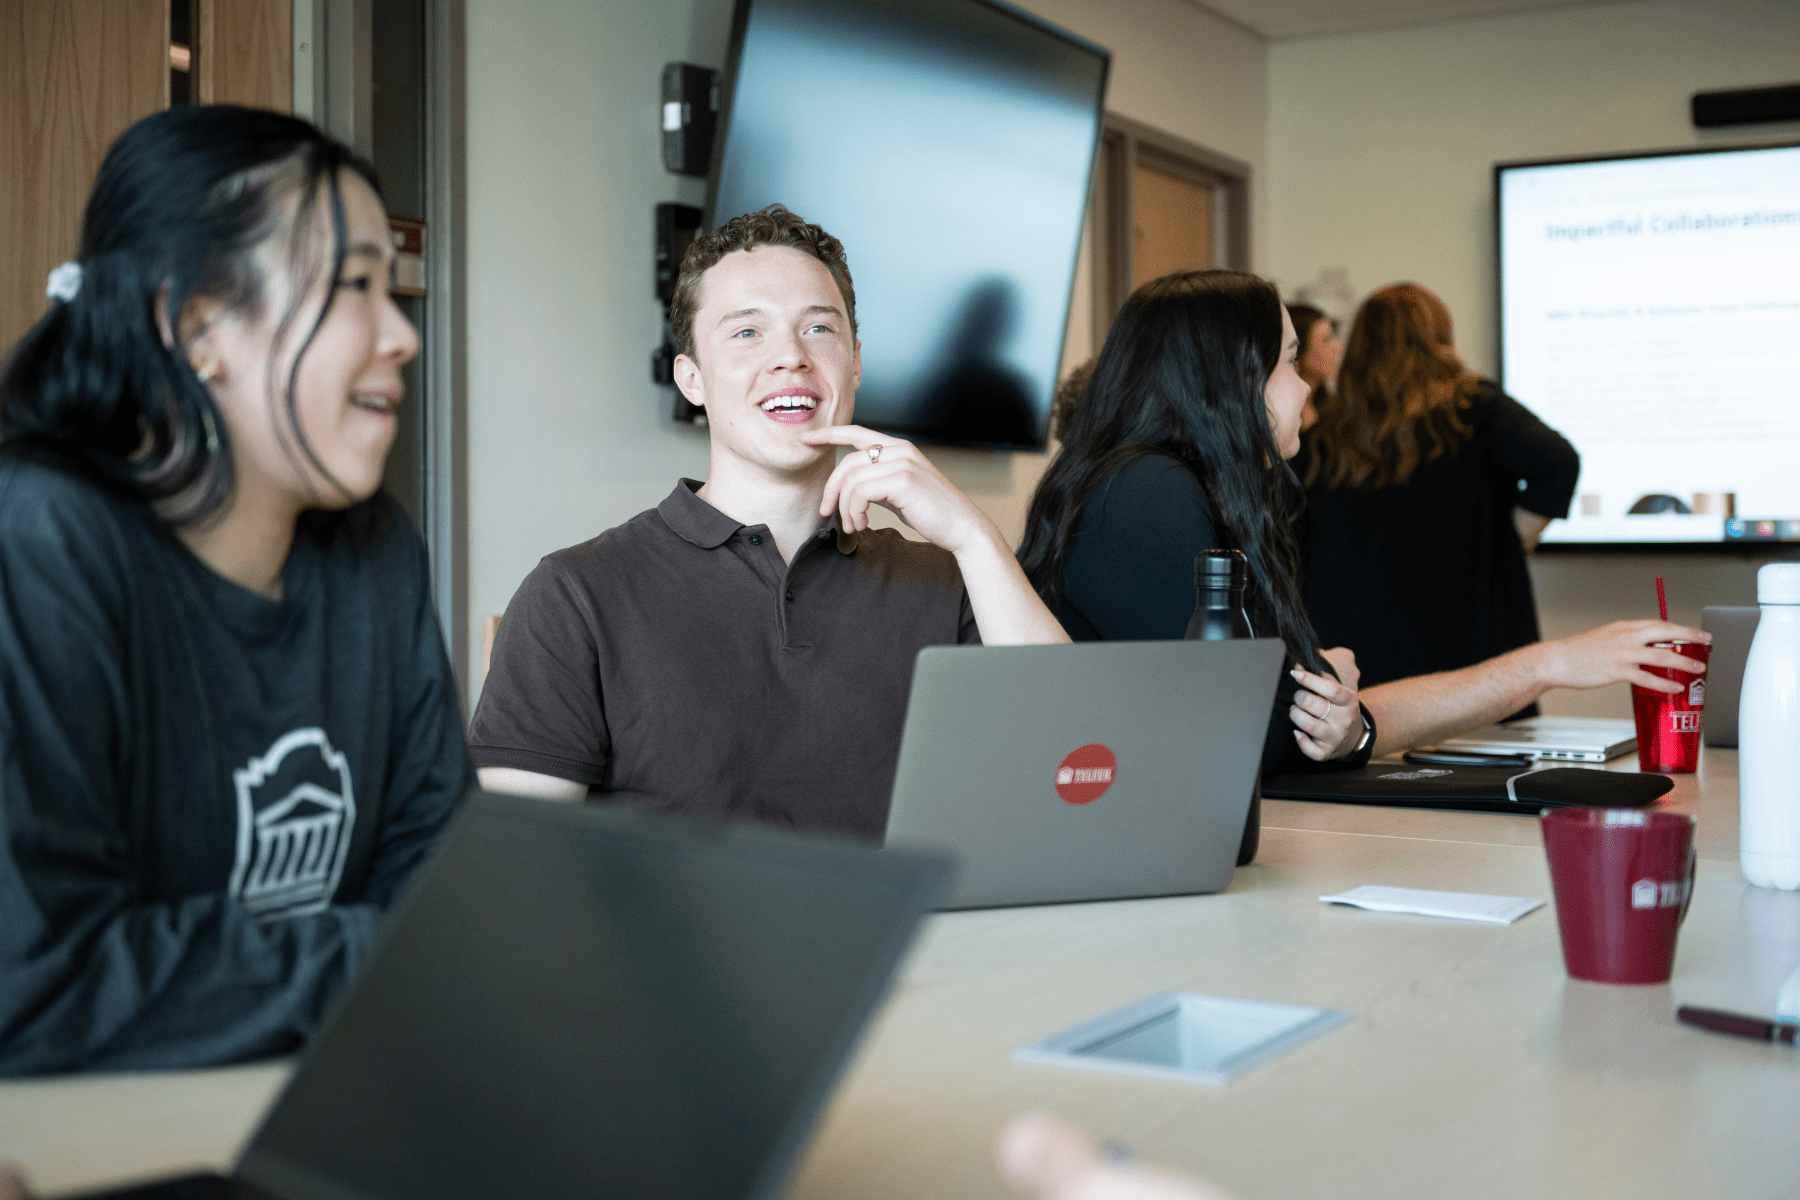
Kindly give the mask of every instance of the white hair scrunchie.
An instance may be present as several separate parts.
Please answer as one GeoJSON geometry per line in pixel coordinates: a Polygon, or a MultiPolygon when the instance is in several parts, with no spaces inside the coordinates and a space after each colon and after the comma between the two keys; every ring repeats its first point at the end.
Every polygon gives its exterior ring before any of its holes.
{"type": "Polygon", "coordinates": [[[46,297],[67,303],[74,300],[80,291],[83,277],[83,269],[80,263],[72,261],[65,261],[49,273],[46,285],[46,297]]]}

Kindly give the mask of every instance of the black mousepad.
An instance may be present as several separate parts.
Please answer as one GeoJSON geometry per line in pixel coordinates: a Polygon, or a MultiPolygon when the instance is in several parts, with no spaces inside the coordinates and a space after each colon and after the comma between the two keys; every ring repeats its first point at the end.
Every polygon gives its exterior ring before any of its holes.
{"type": "Polygon", "coordinates": [[[1378,763],[1342,772],[1294,773],[1265,778],[1261,789],[1264,798],[1535,815],[1549,807],[1643,808],[1673,789],[1673,779],[1659,774],[1621,773],[1566,767],[1521,771],[1517,768],[1428,766],[1399,763],[1378,763]]]}

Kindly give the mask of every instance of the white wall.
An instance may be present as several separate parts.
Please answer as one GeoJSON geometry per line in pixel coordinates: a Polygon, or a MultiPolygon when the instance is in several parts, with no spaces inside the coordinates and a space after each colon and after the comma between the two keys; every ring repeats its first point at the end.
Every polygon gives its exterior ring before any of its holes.
{"type": "MultiPolygon", "coordinates": [[[[669,394],[648,382],[648,357],[660,336],[651,260],[652,205],[660,201],[703,202],[704,184],[667,173],[661,165],[656,117],[661,64],[675,59],[722,67],[729,33],[731,0],[541,0],[515,6],[487,1],[469,5],[467,51],[470,679],[479,680],[480,615],[501,612],[524,575],[548,552],[585,539],[659,502],[680,475],[705,477],[706,436],[668,420],[669,394]]],[[[1179,0],[1040,0],[1025,6],[1114,51],[1110,108],[1251,164],[1255,188],[1267,147],[1265,53],[1261,41],[1179,0]]],[[[1045,455],[933,450],[932,457],[1016,540],[1045,455]]],[[[1074,322],[1070,363],[1090,354],[1087,320],[1074,322]]]]}
{"type": "Polygon", "coordinates": [[[653,288],[653,205],[665,201],[703,202],[704,182],[666,173],[661,164],[658,116],[661,65],[670,60],[722,64],[729,32],[730,0],[650,3],[543,0],[517,5],[490,2],[469,4],[467,40],[469,604],[472,690],[480,676],[480,616],[502,611],[519,583],[545,553],[584,540],[661,500],[679,476],[705,476],[707,461],[705,434],[670,421],[667,394],[649,381],[649,356],[660,340],[660,313],[653,288]]]}
{"type": "MultiPolygon", "coordinates": [[[[1800,139],[1800,122],[1721,134],[1693,129],[1687,101],[1693,91],[1790,82],[1800,73],[1800,4],[1792,0],[1646,0],[1638,3],[1273,44],[1269,47],[1268,268],[1288,290],[1317,279],[1322,269],[1345,266],[1359,294],[1401,279],[1419,280],[1442,295],[1455,314],[1459,344],[1475,368],[1491,374],[1496,366],[1491,166],[1498,161],[1661,149],[1727,141],[1775,141],[1800,139]]],[[[1753,603],[1756,559],[1657,555],[1618,556],[1540,554],[1533,568],[1545,636],[1563,636],[1615,618],[1655,616],[1653,577],[1667,576],[1673,617],[1698,624],[1702,604],[1753,603]]],[[[1629,716],[1629,695],[1619,687],[1595,693],[1555,693],[1545,703],[1550,712],[1629,716]]]]}

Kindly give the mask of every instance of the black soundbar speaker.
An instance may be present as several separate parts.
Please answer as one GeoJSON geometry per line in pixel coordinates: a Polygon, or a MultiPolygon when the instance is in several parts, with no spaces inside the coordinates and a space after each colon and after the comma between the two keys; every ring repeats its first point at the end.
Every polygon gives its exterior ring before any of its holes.
{"type": "Polygon", "coordinates": [[[1695,126],[1704,128],[1796,120],[1800,120],[1800,83],[1765,87],[1696,93],[1692,97],[1692,119],[1695,126]]]}
{"type": "Polygon", "coordinates": [[[703,177],[709,173],[719,105],[718,71],[686,63],[665,64],[662,77],[662,142],[665,167],[672,172],[703,177]]]}

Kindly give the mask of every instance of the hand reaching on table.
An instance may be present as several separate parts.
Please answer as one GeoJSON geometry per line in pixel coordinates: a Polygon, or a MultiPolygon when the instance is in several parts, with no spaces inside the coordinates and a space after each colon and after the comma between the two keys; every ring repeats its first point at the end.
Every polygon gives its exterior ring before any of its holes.
{"type": "Polygon", "coordinates": [[[1544,687],[1589,689],[1626,681],[1652,690],[1673,693],[1687,685],[1650,674],[1643,666],[1673,668],[1698,674],[1705,672],[1706,664],[1668,649],[1655,649],[1652,643],[1681,641],[1711,643],[1710,633],[1662,621],[1644,619],[1616,621],[1578,635],[1542,643],[1537,648],[1543,658],[1544,687]]]}

